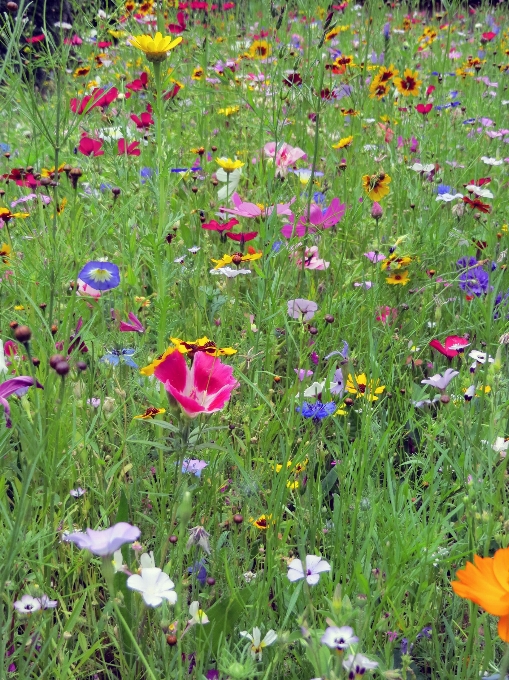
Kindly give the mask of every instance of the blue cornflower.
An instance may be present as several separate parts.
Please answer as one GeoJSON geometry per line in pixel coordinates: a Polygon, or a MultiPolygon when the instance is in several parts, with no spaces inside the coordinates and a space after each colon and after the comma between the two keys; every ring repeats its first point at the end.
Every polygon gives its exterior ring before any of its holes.
{"type": "Polygon", "coordinates": [[[196,561],[192,567],[188,567],[188,574],[196,574],[196,578],[203,587],[205,585],[207,576],[206,564],[204,560],[196,561]]]}
{"type": "Polygon", "coordinates": [[[478,266],[464,272],[460,276],[460,282],[458,286],[468,294],[479,297],[483,294],[487,293],[489,289],[489,275],[482,267],[478,266]]]}
{"type": "Polygon", "coordinates": [[[470,125],[476,122],[476,118],[468,118],[461,123],[464,125],[470,125]]]}
{"type": "Polygon", "coordinates": [[[78,279],[96,290],[104,291],[112,289],[118,286],[120,282],[120,275],[118,265],[105,261],[89,261],[78,274],[78,279]]]}
{"type": "Polygon", "coordinates": [[[135,354],[135,349],[113,349],[102,357],[100,361],[103,362],[112,364],[113,366],[117,366],[121,359],[125,363],[133,368],[138,368],[138,365],[130,358],[135,354]]]}
{"type": "Polygon", "coordinates": [[[475,267],[477,264],[477,260],[475,257],[471,256],[472,257],[463,256],[457,260],[456,265],[459,269],[464,269],[472,267],[475,267]]]}
{"type": "Polygon", "coordinates": [[[438,195],[449,194],[454,194],[457,192],[451,186],[442,184],[440,184],[436,187],[435,191],[438,195]]]}
{"type": "Polygon", "coordinates": [[[349,346],[347,342],[343,340],[343,346],[341,350],[332,351],[331,353],[327,354],[324,358],[324,360],[328,360],[334,356],[340,356],[345,360],[348,358],[349,346]]]}
{"type": "Polygon", "coordinates": [[[436,105],[434,108],[439,111],[451,108],[452,105],[449,102],[448,104],[440,105],[436,105]]]}
{"type": "Polygon", "coordinates": [[[316,422],[317,422],[333,414],[336,409],[336,405],[334,401],[323,404],[320,400],[314,403],[304,402],[301,407],[296,407],[296,411],[306,418],[311,418],[316,422]]]}
{"type": "Polygon", "coordinates": [[[383,35],[385,39],[388,39],[390,36],[390,23],[388,22],[386,22],[383,27],[383,35]]]}
{"type": "Polygon", "coordinates": [[[313,195],[313,201],[317,204],[324,204],[326,200],[326,197],[324,193],[320,192],[315,192],[313,195]]]}

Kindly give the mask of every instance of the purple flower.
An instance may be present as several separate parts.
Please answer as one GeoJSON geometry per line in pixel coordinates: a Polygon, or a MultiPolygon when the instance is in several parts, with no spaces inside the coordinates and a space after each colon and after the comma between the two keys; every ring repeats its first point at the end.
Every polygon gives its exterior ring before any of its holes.
{"type": "Polygon", "coordinates": [[[468,294],[477,296],[478,297],[488,292],[489,286],[489,275],[482,267],[478,266],[468,270],[461,274],[459,286],[463,290],[468,294]]]}
{"type": "Polygon", "coordinates": [[[386,256],[381,253],[374,251],[370,251],[366,253],[364,253],[364,256],[368,258],[371,262],[375,264],[387,258],[386,257],[386,256]]]}
{"type": "Polygon", "coordinates": [[[293,214],[290,218],[290,223],[285,225],[280,231],[286,238],[290,238],[295,235],[301,237],[309,233],[315,233],[318,228],[325,229],[330,228],[340,221],[345,214],[346,206],[340,202],[338,198],[334,198],[328,208],[323,210],[318,204],[311,204],[308,216],[308,210],[306,209],[303,215],[298,220],[296,225],[293,214]]]}
{"type": "Polygon", "coordinates": [[[43,387],[40,383],[29,376],[21,376],[7,380],[0,384],[0,405],[2,405],[4,409],[6,424],[7,429],[12,427],[12,422],[10,418],[10,407],[7,398],[16,393],[19,396],[25,392],[30,386],[34,385],[38,388],[43,389],[43,387]]]}
{"type": "Polygon", "coordinates": [[[202,587],[205,585],[207,576],[206,563],[202,560],[201,560],[194,563],[193,566],[188,567],[188,574],[195,574],[197,579],[202,587]]]}
{"type": "Polygon", "coordinates": [[[101,530],[97,530],[87,529],[86,532],[76,532],[63,537],[63,541],[75,543],[81,549],[86,549],[98,556],[106,556],[111,555],[123,545],[127,543],[131,543],[138,539],[141,533],[140,529],[125,522],[120,522],[107,529],[101,530]]]}
{"type": "Polygon", "coordinates": [[[294,370],[297,375],[298,379],[298,380],[302,382],[305,378],[313,376],[313,371],[308,370],[304,369],[299,369],[295,368],[294,370]]]}
{"type": "Polygon", "coordinates": [[[204,468],[209,464],[203,460],[191,459],[184,459],[182,466],[182,472],[184,473],[189,472],[193,474],[198,477],[201,477],[201,473],[204,468]]]}
{"type": "Polygon", "coordinates": [[[445,390],[453,378],[460,374],[459,372],[452,369],[448,368],[443,375],[437,374],[428,379],[421,380],[421,384],[428,384],[440,390],[445,390]]]}
{"type": "Polygon", "coordinates": [[[289,316],[294,319],[301,319],[304,321],[308,321],[312,319],[318,309],[318,306],[315,302],[298,298],[300,299],[289,300],[287,303],[289,316]]]}
{"type": "Polygon", "coordinates": [[[70,490],[69,494],[73,497],[76,498],[78,498],[82,496],[86,493],[86,490],[80,487],[78,487],[78,488],[70,490]]]}
{"type": "Polygon", "coordinates": [[[459,269],[464,269],[472,267],[475,267],[477,264],[477,260],[475,257],[471,257],[463,256],[457,260],[456,265],[459,269]]]}

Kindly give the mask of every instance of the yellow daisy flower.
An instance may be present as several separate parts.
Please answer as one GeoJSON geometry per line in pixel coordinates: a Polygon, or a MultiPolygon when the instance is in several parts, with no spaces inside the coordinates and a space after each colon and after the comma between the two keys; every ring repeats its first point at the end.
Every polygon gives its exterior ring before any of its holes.
{"type": "Polygon", "coordinates": [[[132,46],[144,52],[148,60],[152,62],[160,62],[166,59],[168,53],[182,42],[182,37],[180,36],[174,39],[170,36],[163,37],[161,33],[157,32],[154,38],[149,35],[134,36],[129,41],[132,46]]]}
{"type": "Polygon", "coordinates": [[[184,341],[178,338],[171,337],[170,339],[180,353],[193,355],[200,351],[215,357],[220,356],[229,356],[237,353],[237,350],[229,347],[223,348],[217,347],[215,343],[205,336],[194,341],[184,341]]]}
{"type": "Polygon", "coordinates": [[[409,275],[407,270],[400,272],[397,271],[391,274],[391,276],[386,279],[386,283],[393,285],[406,285],[409,281],[409,275]]]}

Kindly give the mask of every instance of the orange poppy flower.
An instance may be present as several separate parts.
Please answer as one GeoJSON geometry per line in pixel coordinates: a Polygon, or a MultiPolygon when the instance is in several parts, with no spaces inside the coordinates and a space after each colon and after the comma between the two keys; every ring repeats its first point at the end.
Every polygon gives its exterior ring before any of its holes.
{"type": "Polygon", "coordinates": [[[499,617],[498,628],[498,634],[502,640],[509,643],[509,548],[497,550],[493,558],[484,558],[474,555],[474,564],[467,562],[465,569],[457,571],[456,575],[459,580],[451,582],[452,588],[457,595],[463,598],[468,599],[483,608],[486,612],[499,617]]]}

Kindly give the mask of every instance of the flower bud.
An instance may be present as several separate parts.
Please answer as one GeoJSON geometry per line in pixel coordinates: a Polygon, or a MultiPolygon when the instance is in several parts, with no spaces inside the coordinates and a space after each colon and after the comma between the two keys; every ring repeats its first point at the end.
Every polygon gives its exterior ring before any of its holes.
{"type": "Polygon", "coordinates": [[[68,362],[64,360],[65,361],[60,361],[56,364],[55,369],[56,372],[63,377],[67,375],[69,373],[70,367],[68,362]]]}
{"type": "Polygon", "coordinates": [[[382,207],[379,203],[375,201],[372,206],[371,212],[371,216],[376,220],[379,220],[383,215],[383,211],[382,207]]]}
{"type": "Polygon", "coordinates": [[[57,364],[61,362],[65,361],[65,357],[63,355],[59,354],[55,354],[50,357],[49,363],[51,368],[56,369],[57,364]]]}
{"type": "Polygon", "coordinates": [[[29,327],[25,325],[17,326],[17,327],[14,333],[15,339],[24,344],[29,342],[31,338],[31,331],[29,327]]]}

